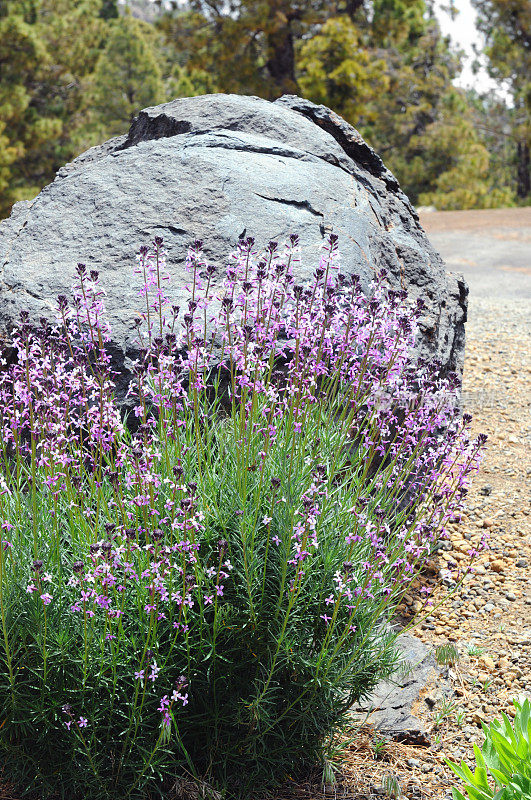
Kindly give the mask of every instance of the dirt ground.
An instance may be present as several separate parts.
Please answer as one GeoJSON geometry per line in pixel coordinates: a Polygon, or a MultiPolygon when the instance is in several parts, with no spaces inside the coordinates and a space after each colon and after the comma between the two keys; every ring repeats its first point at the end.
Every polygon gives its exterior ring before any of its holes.
{"type": "Polygon", "coordinates": [[[527,227],[531,226],[531,207],[488,209],[460,211],[421,212],[420,216],[422,225],[430,237],[434,233],[448,231],[452,232],[462,230],[491,232],[493,228],[513,229],[520,232],[527,227]]]}
{"type": "Polygon", "coordinates": [[[475,300],[481,298],[492,300],[510,298],[531,300],[531,207],[525,208],[437,212],[425,212],[421,214],[421,222],[434,246],[441,254],[449,271],[462,273],[470,286],[470,316],[474,317],[476,310],[475,300]]]}

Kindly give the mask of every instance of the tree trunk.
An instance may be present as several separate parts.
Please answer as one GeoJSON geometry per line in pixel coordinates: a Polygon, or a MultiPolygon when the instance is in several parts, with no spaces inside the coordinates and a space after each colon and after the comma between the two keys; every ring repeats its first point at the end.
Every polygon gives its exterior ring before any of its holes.
{"type": "Polygon", "coordinates": [[[355,17],[358,11],[364,4],[364,0],[346,0],[345,10],[346,14],[355,22],[355,17]]]}
{"type": "Polygon", "coordinates": [[[284,2],[270,2],[267,36],[267,57],[266,68],[272,80],[271,95],[273,100],[284,94],[297,94],[299,90],[295,76],[295,62],[293,32],[291,26],[292,20],[284,2]]]}
{"type": "Polygon", "coordinates": [[[525,199],[531,194],[531,184],[530,159],[529,144],[525,141],[519,141],[517,144],[517,196],[521,199],[525,199]]]}

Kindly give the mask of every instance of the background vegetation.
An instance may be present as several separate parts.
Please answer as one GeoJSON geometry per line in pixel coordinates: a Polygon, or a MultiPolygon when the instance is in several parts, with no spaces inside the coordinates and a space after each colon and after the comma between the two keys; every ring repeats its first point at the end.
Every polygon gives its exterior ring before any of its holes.
{"type": "Polygon", "coordinates": [[[460,71],[460,57],[442,35],[433,11],[433,0],[185,0],[169,3],[135,0],[127,8],[112,0],[0,0],[0,218],[7,215],[14,201],[33,197],[66,161],[93,144],[126,131],[134,114],[142,107],[178,97],[213,92],[255,94],[272,100],[289,91],[330,106],[360,130],[393,170],[414,204],[433,204],[440,208],[482,208],[530,202],[529,156],[531,89],[531,8],[526,0],[474,0],[491,76],[504,85],[503,99],[457,89],[452,82],[460,71]]]}

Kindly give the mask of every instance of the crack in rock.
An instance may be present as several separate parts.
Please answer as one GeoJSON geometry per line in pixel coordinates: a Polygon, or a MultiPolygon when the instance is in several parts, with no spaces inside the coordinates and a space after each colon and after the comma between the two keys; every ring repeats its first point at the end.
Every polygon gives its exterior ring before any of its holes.
{"type": "Polygon", "coordinates": [[[400,189],[397,179],[385,166],[379,155],[366,143],[357,130],[347,123],[330,109],[323,105],[316,105],[295,95],[284,95],[275,102],[286,106],[308,118],[332,136],[352,160],[362,166],[372,175],[382,180],[392,192],[400,189]]]}
{"type": "Polygon", "coordinates": [[[324,214],[314,208],[308,200],[301,201],[277,197],[273,197],[254,192],[255,195],[262,198],[273,202],[295,207],[309,211],[313,215],[324,219],[324,214]]]}

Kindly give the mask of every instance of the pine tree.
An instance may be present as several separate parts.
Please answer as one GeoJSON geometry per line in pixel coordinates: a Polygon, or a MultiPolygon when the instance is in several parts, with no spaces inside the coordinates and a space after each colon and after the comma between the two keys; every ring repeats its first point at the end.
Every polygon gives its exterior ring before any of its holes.
{"type": "Polygon", "coordinates": [[[58,168],[76,153],[76,134],[82,122],[83,81],[93,68],[105,37],[106,22],[99,17],[102,0],[4,0],[0,12],[0,125],[0,171],[2,186],[0,205],[0,217],[8,213],[13,201],[34,196],[43,185],[51,180],[58,168]]]}
{"type": "Polygon", "coordinates": [[[427,127],[423,135],[412,140],[409,151],[412,155],[405,167],[405,180],[409,172],[415,176],[423,174],[427,191],[419,191],[418,201],[422,205],[432,205],[442,210],[481,208],[493,208],[513,205],[513,194],[510,188],[498,182],[491,166],[491,157],[475,124],[473,109],[462,90],[454,89],[446,94],[437,120],[427,127]]]}
{"type": "Polygon", "coordinates": [[[90,104],[92,113],[96,119],[96,124],[104,128],[107,135],[117,135],[125,132],[138,110],[144,107],[161,102],[164,98],[164,89],[160,66],[154,53],[153,42],[149,39],[155,35],[151,26],[127,14],[112,22],[112,29],[105,47],[97,61],[90,88],[90,104]]]}
{"type": "Polygon", "coordinates": [[[508,97],[489,91],[482,94],[469,88],[467,95],[469,104],[473,118],[473,125],[489,153],[489,178],[492,185],[502,189],[507,192],[511,199],[510,204],[514,205],[518,201],[516,177],[516,158],[517,150],[514,135],[514,109],[508,101],[508,97]]]}
{"type": "Polygon", "coordinates": [[[492,75],[510,87],[513,106],[493,113],[490,100],[466,94],[451,85],[460,65],[434,19],[430,0],[190,0],[165,13],[162,1],[155,25],[118,12],[118,0],[0,0],[0,216],[6,214],[14,200],[33,196],[64,162],[91,145],[125,131],[139,108],[177,97],[218,91],[254,94],[270,99],[292,91],[329,106],[349,120],[381,154],[414,202],[432,202],[440,207],[483,206],[512,202],[513,195],[508,184],[507,142],[515,142],[513,162],[518,165],[518,194],[523,201],[529,196],[530,20],[531,8],[525,0],[475,0],[492,75]]]}
{"type": "Polygon", "coordinates": [[[327,21],[313,36],[301,44],[298,64],[301,71],[299,81],[302,89],[310,99],[328,104],[356,127],[397,175],[403,188],[413,201],[417,202],[421,193],[434,192],[439,174],[429,170],[428,165],[432,159],[424,151],[424,136],[428,150],[437,150],[437,134],[441,133],[441,170],[449,163],[443,134],[442,117],[449,125],[448,114],[442,111],[446,100],[454,91],[451,83],[458,66],[424,0],[374,0],[373,4],[362,3],[350,14],[344,14],[327,21]]]}
{"type": "Polygon", "coordinates": [[[417,0],[408,7],[403,3],[392,0],[380,0],[369,34],[371,45],[384,53],[388,83],[388,92],[375,96],[376,111],[371,122],[360,121],[361,132],[380,154],[389,168],[396,174],[403,188],[413,202],[417,204],[420,194],[434,189],[433,176],[427,168],[428,159],[424,160],[423,143],[426,133],[430,128],[429,148],[433,147],[433,132],[444,115],[445,104],[454,91],[452,81],[458,72],[459,63],[442,36],[437,22],[423,0],[417,0]],[[410,169],[414,159],[417,169],[410,169]],[[394,17],[390,11],[397,11],[394,17]]]}
{"type": "Polygon", "coordinates": [[[216,76],[216,81],[222,91],[255,94],[273,100],[285,93],[300,93],[297,77],[296,48],[299,41],[327,20],[337,9],[337,4],[329,0],[231,0],[230,4],[222,0],[189,0],[188,4],[164,15],[157,25],[180,52],[186,53],[188,67],[207,70],[216,76]]]}
{"type": "Polygon", "coordinates": [[[451,195],[450,204],[500,202],[508,193],[494,192],[487,201],[490,185],[485,165],[489,161],[483,142],[477,137],[465,94],[454,89],[452,82],[459,69],[459,61],[441,32],[428,0],[269,0],[233,0],[229,5],[222,0],[189,0],[188,6],[164,15],[159,25],[188,66],[214,74],[219,91],[254,93],[272,100],[284,92],[295,92],[330,107],[353,124],[382,156],[414,203],[431,193],[442,205],[442,185],[451,195]],[[467,174],[475,186],[467,194],[450,188],[451,180],[463,179],[467,174]],[[454,136],[460,140],[453,155],[447,149],[455,113],[454,136]],[[436,161],[440,166],[438,171],[432,168],[436,161]]]}
{"type": "Polygon", "coordinates": [[[13,2],[4,5],[4,15],[0,19],[0,217],[6,215],[14,201],[33,197],[42,183],[54,168],[55,149],[62,132],[62,120],[56,115],[52,104],[47,102],[53,91],[49,72],[50,58],[35,26],[25,21],[23,5],[13,2]],[[36,98],[43,100],[42,104],[35,102],[36,98]]]}
{"type": "Polygon", "coordinates": [[[314,102],[328,105],[346,118],[358,124],[376,122],[377,105],[374,101],[377,95],[387,92],[389,88],[389,78],[386,73],[386,62],[382,57],[375,57],[373,52],[363,44],[360,30],[348,15],[334,17],[327,20],[316,35],[302,42],[298,52],[298,82],[303,95],[314,102]]]}
{"type": "Polygon", "coordinates": [[[116,17],[116,0],[0,0],[0,218],[8,213],[14,201],[34,196],[42,186],[51,180],[58,168],[80,152],[112,135],[126,130],[133,115],[144,106],[184,94],[195,94],[217,90],[212,75],[201,69],[190,70],[172,48],[163,44],[161,33],[152,25],[127,15],[116,17]]]}
{"type": "Polygon", "coordinates": [[[472,0],[478,16],[478,26],[485,37],[485,51],[491,76],[499,81],[503,81],[510,91],[513,107],[511,124],[515,147],[517,196],[524,202],[531,194],[530,152],[531,148],[531,5],[529,0],[472,0]]]}

